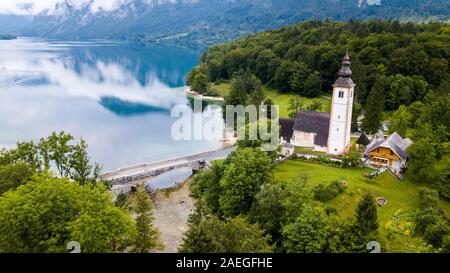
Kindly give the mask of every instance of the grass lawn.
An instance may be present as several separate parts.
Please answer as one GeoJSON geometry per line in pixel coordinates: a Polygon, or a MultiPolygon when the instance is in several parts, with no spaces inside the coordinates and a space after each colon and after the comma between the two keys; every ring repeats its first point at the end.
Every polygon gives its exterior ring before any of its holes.
{"type": "Polygon", "coordinates": [[[314,148],[303,147],[295,146],[294,149],[294,153],[309,154],[325,156],[330,157],[328,153],[319,151],[315,151],[314,148]]]}
{"type": "Polygon", "coordinates": [[[211,164],[216,163],[220,166],[222,166],[224,161],[226,160],[224,159],[218,159],[214,160],[211,160],[210,162],[211,164]]]}
{"type": "MultiPolygon", "coordinates": [[[[299,97],[295,94],[291,93],[282,93],[277,90],[265,87],[263,89],[265,95],[272,100],[274,104],[279,106],[280,114],[280,118],[289,118],[289,114],[288,110],[289,104],[289,100],[292,98],[299,97]]],[[[320,97],[316,99],[318,99],[321,104],[321,108],[317,111],[327,112],[331,111],[330,110],[331,100],[324,97],[320,97]]],[[[310,98],[302,97],[305,103],[304,108],[308,106],[314,100],[310,98]]]]}
{"type": "Polygon", "coordinates": [[[212,83],[211,85],[211,89],[215,91],[222,97],[224,97],[228,95],[230,91],[230,84],[228,83],[222,83],[218,84],[212,83]]]}
{"type": "MultiPolygon", "coordinates": [[[[293,93],[282,93],[275,89],[263,85],[263,91],[266,96],[271,99],[275,105],[279,105],[280,111],[280,118],[289,118],[288,108],[290,99],[298,96],[293,93]]],[[[226,83],[214,84],[211,85],[211,89],[215,91],[222,97],[224,97],[228,95],[230,91],[230,83],[226,83]]],[[[320,111],[329,112],[331,101],[329,98],[323,97],[319,97],[318,99],[321,104],[321,108],[320,111]]],[[[305,102],[305,107],[307,107],[314,99],[302,97],[305,102]]]]}
{"type": "MultiPolygon", "coordinates": [[[[398,234],[392,235],[384,228],[385,224],[392,219],[394,213],[400,209],[407,210],[415,210],[418,206],[418,194],[421,189],[427,188],[407,180],[401,181],[396,180],[391,174],[385,173],[378,177],[372,180],[364,177],[365,173],[374,171],[368,168],[356,169],[350,169],[334,167],[297,160],[290,160],[276,166],[276,177],[282,181],[289,178],[305,174],[310,178],[309,182],[311,186],[319,184],[327,184],[335,180],[345,179],[349,184],[345,192],[339,195],[328,203],[337,209],[339,219],[347,219],[353,217],[356,206],[364,193],[371,192],[374,197],[384,197],[389,201],[386,206],[378,208],[379,233],[384,239],[385,250],[393,252],[414,252],[419,248],[425,245],[423,240],[419,237],[409,237],[398,234]]],[[[450,217],[450,202],[439,200],[438,207],[442,209],[447,217],[450,217]]]]}
{"type": "MultiPolygon", "coordinates": [[[[357,150],[356,147],[356,142],[358,139],[358,137],[351,137],[351,146],[350,151],[354,151],[357,150]]],[[[360,145],[360,149],[364,149],[361,147],[360,145]]]]}

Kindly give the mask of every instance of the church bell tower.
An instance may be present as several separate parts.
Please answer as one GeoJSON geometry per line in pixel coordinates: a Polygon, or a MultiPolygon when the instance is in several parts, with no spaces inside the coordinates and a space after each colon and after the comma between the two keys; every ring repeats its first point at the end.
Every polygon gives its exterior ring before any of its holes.
{"type": "Polygon", "coordinates": [[[328,153],[338,155],[347,153],[351,145],[350,138],[354,90],[355,85],[351,78],[352,72],[350,68],[350,60],[348,50],[347,50],[343,60],[341,69],[338,73],[339,77],[333,85],[332,104],[331,109],[329,130],[328,139],[328,153]]]}

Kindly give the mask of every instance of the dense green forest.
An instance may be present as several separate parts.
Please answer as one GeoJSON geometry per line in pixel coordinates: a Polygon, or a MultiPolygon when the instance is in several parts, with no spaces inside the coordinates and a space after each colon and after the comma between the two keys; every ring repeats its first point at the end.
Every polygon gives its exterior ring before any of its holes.
{"type": "Polygon", "coordinates": [[[437,23],[417,25],[410,23],[400,23],[396,21],[378,21],[341,23],[325,21],[311,21],[273,31],[260,33],[234,42],[210,47],[207,53],[202,56],[200,68],[211,82],[230,79],[237,73],[247,70],[259,78],[262,82],[285,92],[293,91],[301,95],[317,96],[319,94],[310,94],[302,85],[311,74],[317,72],[320,79],[321,91],[331,92],[331,84],[335,81],[345,50],[349,49],[352,63],[353,79],[357,83],[356,92],[358,101],[364,104],[377,81],[392,85],[398,81],[417,92],[407,90],[401,96],[387,90],[386,109],[395,110],[402,104],[409,104],[422,98],[429,90],[437,87],[449,77],[448,64],[450,56],[450,25],[437,23]]]}

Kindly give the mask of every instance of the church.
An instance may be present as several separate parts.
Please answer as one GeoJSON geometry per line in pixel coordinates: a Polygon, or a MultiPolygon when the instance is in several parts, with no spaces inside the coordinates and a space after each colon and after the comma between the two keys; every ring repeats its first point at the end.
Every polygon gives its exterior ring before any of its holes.
{"type": "Polygon", "coordinates": [[[355,85],[351,78],[352,72],[350,68],[350,60],[348,50],[343,59],[342,66],[338,74],[338,78],[333,86],[331,113],[302,110],[298,112],[294,120],[284,119],[280,119],[281,134],[282,142],[286,142],[295,146],[311,148],[316,151],[326,152],[335,155],[339,155],[347,153],[351,145],[350,137],[353,105],[354,89],[355,85]]]}

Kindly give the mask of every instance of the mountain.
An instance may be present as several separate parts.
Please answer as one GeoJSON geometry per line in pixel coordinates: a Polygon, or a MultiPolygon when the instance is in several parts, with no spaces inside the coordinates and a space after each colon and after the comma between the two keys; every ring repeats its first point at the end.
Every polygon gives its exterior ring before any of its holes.
{"type": "Polygon", "coordinates": [[[30,25],[32,21],[32,17],[30,16],[22,16],[10,14],[0,14],[0,34],[18,35],[21,34],[23,29],[30,27],[30,25]]]}
{"type": "Polygon", "coordinates": [[[114,9],[101,9],[93,10],[92,4],[74,4],[74,0],[63,0],[52,8],[45,10],[33,17],[31,24],[23,28],[22,35],[66,39],[83,39],[102,38],[125,39],[144,41],[174,41],[178,43],[191,43],[207,45],[226,41],[264,30],[273,29],[309,19],[329,19],[345,21],[351,19],[383,18],[418,21],[431,20],[450,20],[450,5],[448,0],[138,0],[120,1],[121,5],[114,9]]]}

